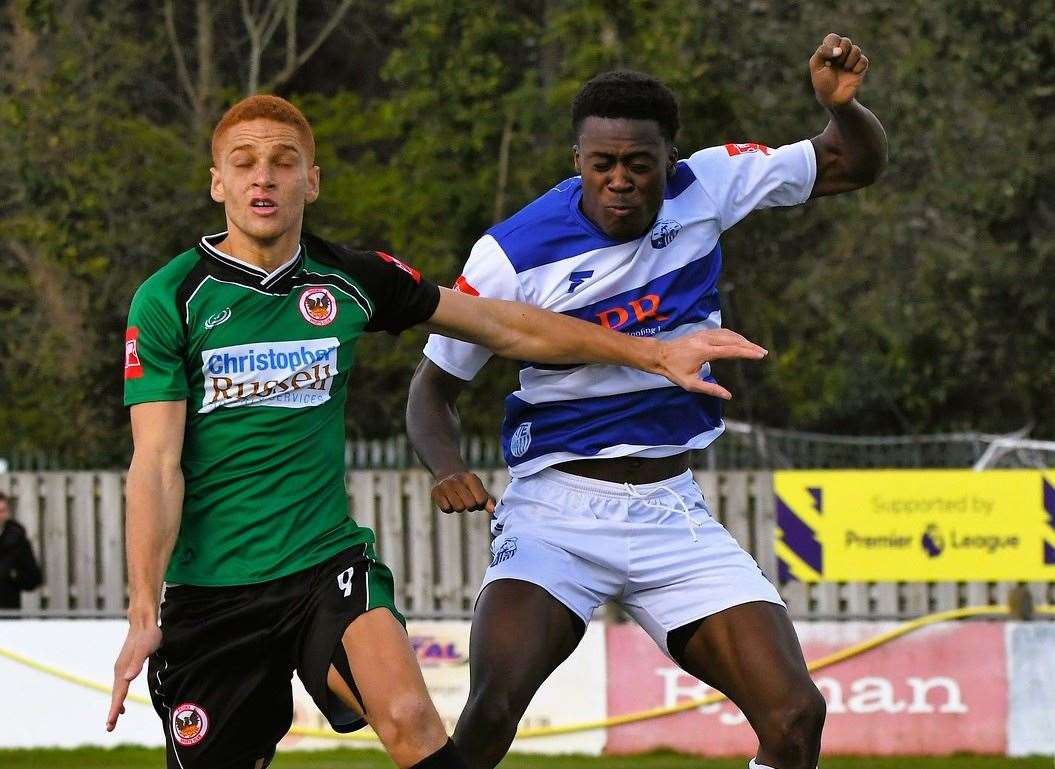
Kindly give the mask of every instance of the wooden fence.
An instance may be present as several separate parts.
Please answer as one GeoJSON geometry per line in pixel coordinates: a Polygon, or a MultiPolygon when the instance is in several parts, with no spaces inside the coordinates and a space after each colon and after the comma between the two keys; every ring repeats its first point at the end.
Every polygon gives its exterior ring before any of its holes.
{"type": "MultiPolygon", "coordinates": [[[[116,472],[0,473],[0,490],[11,495],[16,518],[25,526],[46,575],[42,589],[23,594],[23,615],[54,616],[122,616],[126,605],[125,566],[123,547],[123,474],[116,472]]],[[[429,504],[430,476],[420,470],[354,470],[347,475],[351,515],[377,532],[377,552],[395,574],[398,602],[410,616],[418,618],[454,618],[471,616],[472,605],[489,557],[489,528],[486,514],[444,515],[429,504]]],[[[905,618],[962,606],[1007,604],[1009,592],[1018,583],[948,582],[856,583],[807,585],[793,582],[781,591],[794,617],[818,619],[884,619],[905,618]]],[[[768,472],[696,472],[696,477],[714,514],[771,577],[775,575],[773,476],[768,472]]],[[[1055,603],[1055,583],[1028,583],[1035,603],[1055,603]]],[[[509,480],[504,470],[483,473],[492,493],[500,494],[509,480]]]]}

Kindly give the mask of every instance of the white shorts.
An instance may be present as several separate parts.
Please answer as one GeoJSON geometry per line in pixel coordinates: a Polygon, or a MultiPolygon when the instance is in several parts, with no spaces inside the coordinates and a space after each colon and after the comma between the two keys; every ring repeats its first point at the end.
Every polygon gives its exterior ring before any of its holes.
{"type": "Polygon", "coordinates": [[[497,579],[516,579],[538,584],[588,624],[594,610],[609,600],[617,602],[645,629],[668,656],[667,633],[692,622],[740,604],[761,600],[784,606],[778,592],[752,559],[721,524],[714,520],[690,471],[660,483],[632,485],[587,479],[550,468],[527,477],[513,479],[498,504],[492,524],[492,559],[480,590],[497,579]]]}

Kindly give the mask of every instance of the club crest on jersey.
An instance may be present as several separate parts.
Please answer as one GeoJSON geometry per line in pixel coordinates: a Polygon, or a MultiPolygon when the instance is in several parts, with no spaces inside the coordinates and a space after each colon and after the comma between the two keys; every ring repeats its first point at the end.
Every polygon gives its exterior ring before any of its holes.
{"type": "Polygon", "coordinates": [[[211,316],[205,320],[204,325],[205,329],[209,330],[227,321],[231,316],[231,310],[229,306],[223,310],[211,316]]]}
{"type": "Polygon", "coordinates": [[[501,545],[493,546],[492,558],[490,565],[494,567],[515,556],[517,549],[517,537],[510,537],[502,541],[501,545]]]}
{"type": "Polygon", "coordinates": [[[204,709],[193,703],[188,702],[180,705],[172,711],[172,735],[179,744],[185,746],[191,746],[200,742],[205,736],[208,730],[209,720],[204,709]]]}
{"type": "Polygon", "coordinates": [[[308,287],[301,294],[298,304],[302,316],[310,323],[317,326],[327,326],[336,318],[338,307],[336,299],[328,289],[323,287],[308,287]]]}
{"type": "Polygon", "coordinates": [[[531,443],[531,422],[524,422],[518,426],[512,436],[510,443],[510,451],[512,455],[519,458],[524,456],[527,452],[531,443]]]}
{"type": "Polygon", "coordinates": [[[142,378],[144,374],[142,364],[138,352],[138,335],[139,331],[137,327],[133,326],[126,329],[125,351],[124,380],[142,378]]]}
{"type": "Polygon", "coordinates": [[[674,220],[665,219],[657,221],[651,232],[651,244],[654,249],[663,249],[675,239],[682,228],[681,224],[674,220]]]}

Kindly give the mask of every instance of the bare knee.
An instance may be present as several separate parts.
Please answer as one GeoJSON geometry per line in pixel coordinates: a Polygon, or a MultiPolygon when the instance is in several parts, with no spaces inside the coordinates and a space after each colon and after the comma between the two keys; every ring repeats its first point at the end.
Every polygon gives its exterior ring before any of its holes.
{"type": "Polygon", "coordinates": [[[781,704],[770,712],[759,726],[758,732],[761,752],[766,754],[782,769],[811,769],[815,766],[820,746],[820,739],[826,714],[826,703],[817,688],[811,684],[787,696],[781,704]]]}
{"type": "Polygon", "coordinates": [[[373,709],[368,713],[370,723],[389,752],[394,756],[398,754],[427,755],[441,747],[446,741],[447,735],[431,702],[415,694],[395,695],[381,707],[373,709]]]}
{"type": "Polygon", "coordinates": [[[495,735],[512,734],[516,729],[524,709],[517,707],[510,692],[491,687],[483,687],[478,691],[471,691],[464,711],[464,715],[459,724],[464,720],[467,726],[482,733],[495,735]]]}
{"type": "Polygon", "coordinates": [[[465,708],[458,722],[453,738],[467,764],[474,769],[489,769],[496,766],[505,755],[513,741],[520,718],[526,708],[516,706],[508,691],[485,687],[472,689],[465,708]],[[482,696],[481,692],[486,692],[486,696],[482,696]]]}

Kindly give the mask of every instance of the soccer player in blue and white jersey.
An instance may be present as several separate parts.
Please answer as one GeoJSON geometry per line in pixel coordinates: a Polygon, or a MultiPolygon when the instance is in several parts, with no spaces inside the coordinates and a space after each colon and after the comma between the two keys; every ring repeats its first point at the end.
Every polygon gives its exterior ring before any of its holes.
{"type": "MultiPolygon", "coordinates": [[[[616,366],[524,366],[518,390],[507,398],[502,444],[513,480],[498,505],[460,457],[455,398],[491,356],[484,347],[433,335],[411,386],[407,427],[416,450],[436,478],[432,499],[445,511],[493,510],[494,553],[476,607],[470,647],[471,693],[453,738],[472,769],[493,768],[507,751],[524,710],[543,681],[575,649],[595,608],[616,600],[685,671],[728,695],[745,713],[761,743],[751,767],[813,769],[817,760],[826,704],[808,675],[793,626],[775,588],[723,527],[713,519],[689,469],[691,450],[707,447],[723,430],[720,402],[730,394],[718,385],[715,396],[678,390],[660,377],[616,366]]],[[[491,228],[475,245],[456,287],[465,292],[526,302],[638,336],[669,338],[700,330],[722,333],[717,284],[723,259],[718,237],[752,211],[854,190],[874,182],[886,163],[886,135],[877,118],[854,98],[869,61],[849,39],[831,33],[808,62],[817,99],[831,118],[820,136],[774,149],[755,143],[710,147],[679,161],[673,142],[678,128],[678,106],[669,89],[650,77],[628,71],[604,73],[583,86],[572,107],[577,177],[566,180],[507,220],[491,228]]],[[[713,382],[706,365],[700,375],[713,382]]]]}

